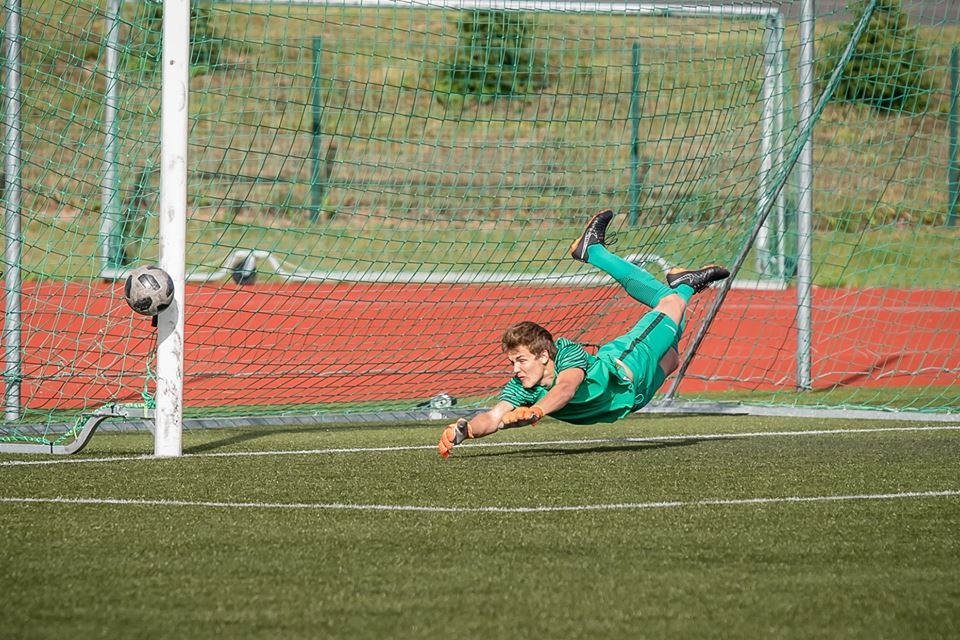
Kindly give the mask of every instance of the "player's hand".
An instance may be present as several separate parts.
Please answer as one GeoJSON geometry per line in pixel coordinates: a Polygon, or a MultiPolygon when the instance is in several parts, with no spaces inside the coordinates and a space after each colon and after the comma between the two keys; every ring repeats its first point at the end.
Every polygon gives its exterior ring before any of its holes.
{"type": "Polygon", "coordinates": [[[446,426],[443,432],[438,445],[438,452],[444,459],[448,458],[450,452],[454,446],[458,445],[468,438],[473,438],[473,434],[468,421],[461,417],[457,422],[446,426]]]}
{"type": "Polygon", "coordinates": [[[501,419],[504,428],[521,427],[521,426],[534,425],[545,416],[543,409],[537,405],[530,407],[518,407],[506,413],[501,419]]]}

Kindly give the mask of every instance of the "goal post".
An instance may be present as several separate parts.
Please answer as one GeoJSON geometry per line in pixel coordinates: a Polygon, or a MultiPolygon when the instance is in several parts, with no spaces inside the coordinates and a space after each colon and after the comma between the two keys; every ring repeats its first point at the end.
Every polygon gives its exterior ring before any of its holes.
{"type": "MultiPolygon", "coordinates": [[[[590,6],[587,12],[622,13],[626,15],[701,16],[723,15],[727,17],[764,20],[762,79],[762,113],[760,143],[760,170],[757,183],[758,228],[750,244],[756,247],[758,273],[782,284],[786,280],[783,183],[786,179],[782,130],[784,126],[784,20],[777,9],[735,4],[714,6],[688,6],[650,3],[590,6]],[[771,210],[776,210],[775,226],[767,222],[771,210]],[[776,236],[771,240],[771,226],[776,236]]],[[[174,357],[183,346],[182,335],[175,330],[161,328],[158,362],[156,453],[160,455],[179,455],[182,420],[182,360],[174,357]]],[[[168,87],[186,86],[188,69],[178,69],[165,55],[164,76],[164,124],[172,123],[162,129],[162,151],[179,161],[187,146],[172,146],[166,131],[177,137],[186,129],[186,119],[178,110],[173,117],[182,118],[175,121],[167,117],[167,111],[181,98],[168,87]]],[[[462,10],[483,9],[537,12],[582,12],[580,3],[543,2],[536,0],[514,0],[505,2],[430,2],[426,5],[462,10]]],[[[181,8],[172,19],[168,7],[164,21],[164,51],[174,51],[174,57],[187,55],[189,47],[181,34],[188,31],[190,12],[181,8]]],[[[165,249],[175,257],[184,245],[180,223],[164,234],[164,222],[172,226],[164,214],[161,218],[160,241],[162,257],[165,249]]],[[[171,164],[166,154],[160,178],[162,187],[186,179],[186,162],[171,164]]],[[[320,45],[314,38],[311,92],[314,120],[317,115],[320,45]]],[[[312,205],[316,206],[316,193],[319,186],[319,143],[315,138],[310,146],[313,163],[311,186],[312,205]]],[[[182,302],[160,316],[169,318],[177,311],[176,329],[183,330],[182,302]]],[[[167,260],[163,263],[169,266],[180,291],[185,281],[180,267],[167,260]]],[[[639,47],[633,43],[632,70],[635,78],[639,76],[639,47]]],[[[635,197],[631,197],[630,221],[635,223],[638,216],[635,197]]],[[[641,188],[635,171],[631,177],[630,191],[635,194],[641,188]]],[[[161,188],[161,210],[166,213],[174,203],[165,200],[161,188]]],[[[631,110],[634,135],[638,130],[639,114],[631,110]]],[[[637,85],[634,81],[631,105],[638,105],[637,85]]],[[[187,195],[176,190],[178,213],[181,200],[185,204],[187,195]]],[[[309,275],[305,279],[327,280],[329,274],[309,275]]],[[[313,210],[309,218],[315,223],[318,216],[313,210]]],[[[682,371],[674,382],[674,390],[682,378],[682,371]]],[[[325,5],[336,6],[340,2],[327,0],[325,5]]],[[[688,354],[687,364],[695,349],[688,354]]],[[[347,0],[344,5],[355,5],[347,0]]]]}
{"type": "Polygon", "coordinates": [[[190,88],[190,0],[164,0],[162,48],[161,131],[161,171],[159,225],[159,266],[170,275],[174,283],[174,299],[172,304],[158,315],[155,450],[157,456],[174,457],[182,454],[182,439],[185,331],[186,233],[188,178],[188,147],[190,88]]]}

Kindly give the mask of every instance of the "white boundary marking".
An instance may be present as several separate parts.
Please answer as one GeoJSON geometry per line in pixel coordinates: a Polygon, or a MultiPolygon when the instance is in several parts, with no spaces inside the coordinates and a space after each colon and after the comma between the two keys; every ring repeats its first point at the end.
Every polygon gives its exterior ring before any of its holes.
{"type": "MultiPolygon", "coordinates": [[[[790,437],[881,433],[898,432],[960,431],[960,425],[926,425],[916,426],[784,431],[706,434],[683,434],[677,435],[609,438],[564,439],[558,440],[491,442],[469,442],[462,444],[461,448],[528,447],[660,442],[691,440],[720,440],[765,437],[790,437]]],[[[288,450],[190,453],[183,454],[180,458],[253,457],[298,455],[302,456],[362,453],[375,453],[436,450],[436,445],[412,445],[353,447],[288,450]]],[[[64,464],[104,463],[144,460],[175,460],[179,458],[158,458],[152,455],[144,455],[74,458],[11,460],[0,461],[0,466],[34,466],[64,464]]]]}
{"type": "Polygon", "coordinates": [[[717,498],[687,501],[675,501],[574,505],[499,507],[492,506],[474,507],[399,505],[334,503],[287,503],[203,501],[58,497],[52,498],[0,497],[0,503],[10,503],[115,506],[199,507],[206,508],[369,511],[448,513],[484,513],[515,514],[598,511],[624,511],[692,507],[756,505],[852,501],[866,501],[920,498],[960,497],[960,490],[941,490],[875,494],[779,497],[767,497],[736,499],[723,499],[717,498]]]}
{"type": "MultiPolygon", "coordinates": [[[[545,505],[508,507],[490,506],[468,507],[433,505],[406,505],[331,503],[293,503],[205,501],[74,497],[30,497],[0,496],[0,504],[42,504],[112,506],[196,507],[205,508],[283,510],[373,511],[437,513],[483,513],[516,514],[568,512],[631,511],[655,509],[721,506],[734,506],[907,499],[942,498],[960,498],[959,489],[937,490],[868,494],[738,498],[712,498],[696,500],[573,505],[545,505]]],[[[468,443],[469,447],[528,447],[537,446],[659,442],[695,439],[704,440],[736,439],[760,437],[786,437],[930,431],[960,431],[960,425],[927,425],[912,427],[889,427],[850,429],[677,435],[642,437],[575,439],[512,442],[468,443]]],[[[317,455],[434,450],[435,445],[413,445],[407,446],[356,447],[285,451],[241,452],[214,452],[186,454],[182,458],[255,457],[282,455],[317,455]]],[[[156,459],[151,455],[89,458],[65,458],[37,460],[16,460],[0,462],[0,466],[122,462],[156,459]]]]}

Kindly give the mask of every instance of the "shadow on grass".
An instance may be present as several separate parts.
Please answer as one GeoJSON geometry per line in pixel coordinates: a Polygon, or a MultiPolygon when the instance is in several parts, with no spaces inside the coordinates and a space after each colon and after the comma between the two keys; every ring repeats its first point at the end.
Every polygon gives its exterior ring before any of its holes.
{"type": "Polygon", "coordinates": [[[183,452],[193,454],[213,451],[263,438],[286,435],[299,435],[312,433],[360,431],[397,430],[398,426],[386,424],[381,425],[359,424],[350,425],[325,425],[312,427],[308,426],[301,426],[290,428],[253,429],[245,430],[241,433],[235,433],[212,441],[185,447],[183,452]]]}
{"type": "Polygon", "coordinates": [[[592,446],[579,446],[571,444],[532,448],[528,446],[512,450],[488,450],[478,451],[474,455],[478,457],[495,457],[506,456],[518,458],[532,458],[550,456],[562,456],[607,453],[617,453],[649,451],[696,445],[706,441],[711,441],[723,440],[719,438],[684,438],[675,440],[663,441],[648,441],[636,440],[606,443],[592,446]]]}
{"type": "MultiPolygon", "coordinates": [[[[327,433],[344,433],[354,431],[394,431],[407,428],[428,426],[422,423],[344,423],[346,424],[265,428],[246,428],[231,432],[213,440],[184,447],[184,453],[197,454],[225,449],[260,439],[288,435],[327,433]]],[[[543,447],[532,448],[529,444],[520,449],[498,450],[492,451],[484,446],[483,452],[475,451],[474,455],[495,456],[535,457],[553,455],[573,455],[589,453],[603,453],[648,450],[696,444],[705,439],[692,438],[664,441],[643,441],[641,436],[630,440],[619,441],[611,437],[609,443],[598,444],[594,446],[582,446],[571,443],[566,445],[545,443],[543,447]]],[[[443,426],[439,421],[429,427],[436,431],[438,438],[443,426]]],[[[661,419],[669,420],[674,416],[657,416],[661,419]]],[[[686,416],[677,416],[680,420],[686,416]]],[[[429,439],[423,444],[430,444],[429,439]]]]}

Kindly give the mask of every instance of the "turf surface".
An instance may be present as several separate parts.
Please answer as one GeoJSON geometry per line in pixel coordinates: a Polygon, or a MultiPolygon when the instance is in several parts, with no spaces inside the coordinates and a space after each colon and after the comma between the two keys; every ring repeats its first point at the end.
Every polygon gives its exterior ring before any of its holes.
{"type": "Polygon", "coordinates": [[[183,458],[153,460],[150,434],[98,434],[80,456],[69,458],[0,456],[0,587],[7,596],[4,631],[10,638],[695,638],[940,638],[960,636],[960,425],[797,420],[780,418],[639,416],[608,427],[571,427],[552,421],[463,445],[445,462],[435,452],[439,424],[186,432],[183,458]]]}

